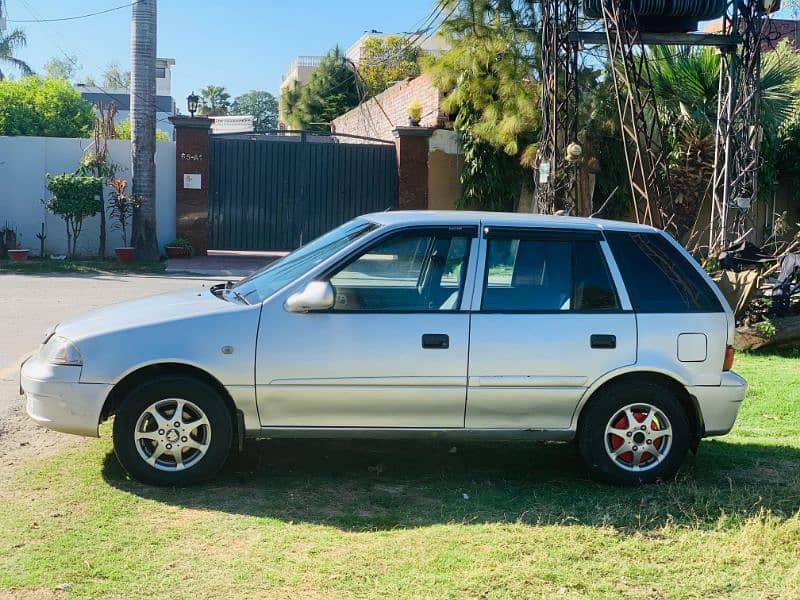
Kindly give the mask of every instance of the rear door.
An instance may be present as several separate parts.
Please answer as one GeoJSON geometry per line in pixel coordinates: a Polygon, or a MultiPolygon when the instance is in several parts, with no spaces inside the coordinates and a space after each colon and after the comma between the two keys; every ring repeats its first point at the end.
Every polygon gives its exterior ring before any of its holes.
{"type": "Polygon", "coordinates": [[[618,291],[614,284],[607,258],[609,251],[599,230],[513,228],[484,227],[480,244],[478,274],[472,308],[466,423],[467,428],[510,428],[553,429],[568,428],[575,409],[588,386],[605,373],[636,362],[636,320],[624,291],[618,291]]]}

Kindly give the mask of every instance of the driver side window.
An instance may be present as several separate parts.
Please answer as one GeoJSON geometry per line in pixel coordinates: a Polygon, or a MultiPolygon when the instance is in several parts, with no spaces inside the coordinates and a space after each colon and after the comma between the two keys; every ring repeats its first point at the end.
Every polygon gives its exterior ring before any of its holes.
{"type": "Polygon", "coordinates": [[[471,238],[464,236],[457,236],[444,232],[440,234],[427,232],[423,234],[403,233],[392,237],[373,246],[333,275],[329,280],[335,291],[334,311],[407,312],[423,312],[459,309],[471,238]]]}

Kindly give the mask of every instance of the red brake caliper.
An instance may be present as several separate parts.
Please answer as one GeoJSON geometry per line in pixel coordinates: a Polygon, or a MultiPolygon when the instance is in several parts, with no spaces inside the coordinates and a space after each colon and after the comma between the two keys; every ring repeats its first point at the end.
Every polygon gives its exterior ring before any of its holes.
{"type": "MultiPolygon", "coordinates": [[[[618,449],[624,442],[624,438],[612,432],[610,442],[611,448],[614,450],[618,449]]],[[[621,415],[619,419],[613,424],[613,427],[619,429],[627,429],[629,425],[626,415],[621,415]]],[[[630,463],[634,457],[631,452],[624,452],[617,457],[623,462],[630,463]]]]}

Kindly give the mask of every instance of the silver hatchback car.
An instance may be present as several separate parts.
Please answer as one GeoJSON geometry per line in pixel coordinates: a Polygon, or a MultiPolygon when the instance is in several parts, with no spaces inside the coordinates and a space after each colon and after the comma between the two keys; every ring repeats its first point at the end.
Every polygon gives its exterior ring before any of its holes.
{"type": "Polygon", "coordinates": [[[29,415],[43,426],[70,433],[97,437],[99,424],[114,414],[113,439],[117,458],[133,477],[151,484],[182,485],[209,479],[222,467],[232,448],[246,438],[311,437],[448,437],[492,439],[576,440],[592,474],[625,485],[670,478],[700,438],[730,431],[748,385],[732,371],[734,319],[728,304],[698,264],[666,234],[645,226],[592,219],[492,213],[408,211],[371,214],[350,221],[238,283],[152,297],[105,308],[61,324],[49,332],[38,352],[23,364],[21,378],[29,415]]]}

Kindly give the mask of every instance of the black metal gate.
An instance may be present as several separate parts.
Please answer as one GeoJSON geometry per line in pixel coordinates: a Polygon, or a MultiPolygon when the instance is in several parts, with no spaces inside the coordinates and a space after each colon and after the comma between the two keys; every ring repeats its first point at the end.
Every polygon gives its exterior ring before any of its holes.
{"type": "Polygon", "coordinates": [[[212,136],[210,146],[209,245],[213,249],[244,250],[284,250],[293,249],[360,214],[394,208],[397,202],[397,172],[394,144],[338,143],[328,136],[212,136]]]}

